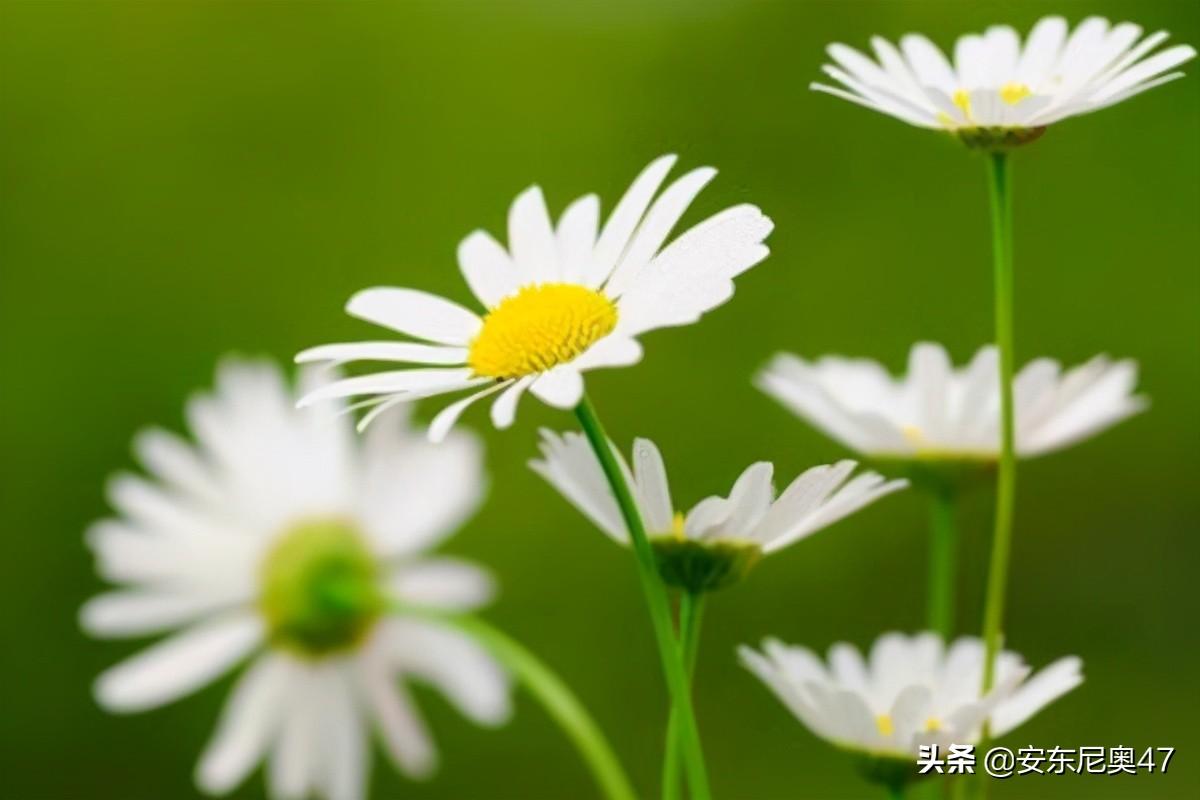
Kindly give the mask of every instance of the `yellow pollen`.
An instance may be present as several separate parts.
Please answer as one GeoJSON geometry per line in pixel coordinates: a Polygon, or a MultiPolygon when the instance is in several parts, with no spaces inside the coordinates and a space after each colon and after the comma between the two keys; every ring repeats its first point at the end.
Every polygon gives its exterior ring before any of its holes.
{"type": "Polygon", "coordinates": [[[484,317],[482,328],[470,345],[466,364],[479,376],[501,379],[510,379],[545,371],[575,358],[614,329],[617,321],[617,310],[614,304],[600,292],[576,284],[548,283],[525,286],[514,295],[503,300],[484,317]]]}
{"type": "Polygon", "coordinates": [[[884,714],[876,717],[876,724],[880,734],[886,737],[890,737],[894,731],[893,721],[890,715],[884,714]]]}
{"type": "Polygon", "coordinates": [[[959,108],[963,113],[968,122],[971,120],[971,104],[970,93],[964,89],[960,89],[955,91],[952,97],[953,104],[959,108]]]}
{"type": "Polygon", "coordinates": [[[901,427],[901,434],[913,445],[919,447],[927,443],[926,438],[921,428],[915,425],[905,425],[901,427]]]}
{"type": "Polygon", "coordinates": [[[1000,89],[999,93],[1002,100],[1009,105],[1015,105],[1032,94],[1031,88],[1025,84],[1013,82],[1005,83],[1000,89]]]}
{"type": "Polygon", "coordinates": [[[936,717],[929,717],[925,723],[924,728],[926,732],[936,732],[942,729],[942,722],[936,717]]]}
{"type": "Polygon", "coordinates": [[[678,511],[673,514],[672,529],[672,534],[676,539],[683,540],[686,538],[685,529],[685,517],[683,513],[678,511]]]}

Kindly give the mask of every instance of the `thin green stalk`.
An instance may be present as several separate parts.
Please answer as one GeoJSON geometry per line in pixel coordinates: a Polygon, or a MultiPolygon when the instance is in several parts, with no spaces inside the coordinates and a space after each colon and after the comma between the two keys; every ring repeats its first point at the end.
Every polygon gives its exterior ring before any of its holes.
{"type": "MultiPolygon", "coordinates": [[[[699,639],[704,601],[704,596],[685,591],[681,594],[679,604],[679,635],[690,685],[694,685],[695,663],[699,645],[699,639]]],[[[673,707],[669,715],[662,779],[662,800],[678,800],[681,796],[681,786],[679,726],[678,715],[673,707]]]]}
{"type": "Polygon", "coordinates": [[[931,491],[931,537],[929,555],[927,607],[927,626],[947,640],[954,634],[957,570],[957,540],[955,504],[956,497],[952,488],[939,486],[931,491]]]}
{"type": "Polygon", "coordinates": [[[994,263],[995,323],[996,342],[999,352],[999,374],[1001,425],[1001,448],[998,468],[995,522],[986,593],[983,629],[985,652],[982,691],[989,691],[994,683],[996,657],[1001,645],[1015,497],[1016,466],[1013,397],[1013,379],[1014,367],[1012,221],[1011,178],[1007,154],[992,153],[989,162],[989,179],[994,263]]]}
{"type": "Polygon", "coordinates": [[[480,618],[473,615],[407,606],[397,606],[401,613],[420,616],[455,628],[479,642],[524,685],[562,729],[574,745],[591,772],[604,797],[610,800],[636,800],[636,795],[620,763],[598,726],[566,684],[531,652],[517,641],[480,618]]]}
{"type": "Polygon", "coordinates": [[[661,661],[672,704],[679,718],[679,732],[684,766],[693,800],[707,800],[711,797],[701,743],[690,696],[689,683],[680,646],[673,630],[669,598],[658,574],[654,556],[638,509],[623,472],[617,461],[603,427],[586,394],[574,411],[599,461],[621,509],[629,533],[641,584],[649,610],[661,661]]]}

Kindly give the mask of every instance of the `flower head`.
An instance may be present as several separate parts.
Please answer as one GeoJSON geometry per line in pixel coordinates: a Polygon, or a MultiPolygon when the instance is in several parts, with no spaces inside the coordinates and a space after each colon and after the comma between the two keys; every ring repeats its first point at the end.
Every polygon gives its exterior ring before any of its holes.
{"type": "Polygon", "coordinates": [[[1017,145],[1034,138],[1050,124],[1112,105],[1184,75],[1169,71],[1195,56],[1194,48],[1180,44],[1150,55],[1169,35],[1160,31],[1142,39],[1142,28],[1128,21],[1115,25],[1100,17],[1085,18],[1072,32],[1064,18],[1052,16],[1039,19],[1023,43],[1012,27],[997,24],[981,34],[964,35],[956,41],[952,62],[926,37],[912,33],[900,39],[899,48],[878,36],[871,39],[875,59],[843,44],[831,44],[827,51],[835,63],[822,69],[844,88],[814,82],[811,87],[892,116],[915,126],[950,131],[971,145],[991,148],[1017,145]]]}
{"type": "Polygon", "coordinates": [[[767,639],[760,652],[744,645],[738,650],[741,660],[811,732],[839,747],[876,756],[913,761],[921,744],[968,744],[977,742],[986,721],[993,736],[1003,736],[1082,682],[1082,662],[1075,656],[1061,658],[1034,675],[1018,654],[1006,651],[998,656],[994,689],[980,696],[985,649],[981,639],[964,637],[946,647],[938,635],[927,632],[911,636],[890,632],[876,640],[866,660],[856,647],[843,643],[832,646],[826,664],[810,650],[767,639]]]}
{"type": "MultiPolygon", "coordinates": [[[[196,444],[158,429],[139,434],[134,450],[152,477],[117,476],[108,493],[118,517],[97,523],[87,534],[103,577],[122,586],[89,600],[80,613],[85,630],[102,637],[170,636],[100,675],[95,697],[109,711],[132,712],[160,706],[197,690],[249,657],[253,662],[238,680],[196,773],[197,783],[208,792],[227,793],[265,758],[273,797],[322,796],[332,800],[355,800],[365,795],[369,729],[374,726],[399,769],[415,777],[429,773],[437,759],[428,735],[400,679],[410,676],[439,688],[466,716],[483,725],[500,724],[511,713],[507,676],[477,643],[457,632],[416,618],[386,612],[389,605],[404,603],[430,608],[467,609],[486,604],[493,592],[490,576],[468,562],[422,555],[471,515],[481,499],[484,480],[480,445],[464,432],[437,448],[409,429],[404,413],[393,413],[358,441],[346,417],[329,408],[299,410],[279,370],[268,363],[228,361],[219,368],[215,392],[195,397],[186,411],[196,444]]],[[[313,391],[321,384],[310,369],[301,376],[301,390],[313,391]]]]}
{"type": "MultiPolygon", "coordinates": [[[[876,458],[927,462],[950,461],[994,462],[999,454],[999,402],[997,356],[994,346],[982,347],[967,366],[955,369],[941,344],[919,343],[911,348],[907,375],[897,378],[875,361],[825,357],[812,363],[790,354],[778,354],[756,378],[759,388],[853,451],[876,458]]],[[[1043,358],[1032,361],[1017,374],[1014,385],[1017,454],[1031,457],[1059,449],[1091,436],[1146,408],[1147,400],[1133,394],[1137,377],[1136,364],[1131,360],[1113,361],[1101,356],[1064,372],[1058,362],[1043,358]]]]}
{"type": "Polygon", "coordinates": [[[473,401],[500,392],[490,411],[495,426],[506,429],[513,422],[519,397],[527,390],[551,406],[568,409],[578,404],[583,392],[582,372],[598,368],[631,365],[642,358],[637,337],[650,330],[689,324],[733,296],[733,278],[765,258],[772,222],[753,205],[732,206],[691,228],[667,245],[668,237],[695,197],[717,172],[704,166],[687,173],[657,193],[676,159],[667,155],[652,162],[636,179],[601,228],[599,198],[588,194],[572,203],[554,226],[539,187],[531,187],[516,198],[509,211],[507,250],[485,231],[472,232],[459,246],[458,259],[465,280],[486,312],[481,316],[454,302],[412,289],[374,288],[357,293],[347,304],[347,313],[421,341],[371,342],[319,346],[298,354],[298,362],[373,361],[428,365],[344,379],[307,395],[302,404],[329,398],[367,396],[364,406],[375,405],[360,424],[368,425],[378,411],[409,400],[470,389],[474,392],[444,409],[430,425],[430,438],[439,441],[473,401]]]}
{"type": "MultiPolygon", "coordinates": [[[[847,481],[856,466],[854,461],[814,467],[801,474],[777,498],[772,483],[773,465],[762,461],[749,466],[736,481],[728,497],[711,496],[700,501],[686,514],[674,510],[664,462],[654,442],[638,438],[633,445],[633,469],[629,468],[617,450],[613,448],[635,496],[639,512],[657,556],[660,572],[667,583],[696,592],[716,590],[741,578],[762,555],[775,552],[839,520],[882,497],[907,485],[905,480],[888,481],[869,471],[847,481]]],[[[576,433],[557,434],[543,430],[541,448],[543,458],[529,465],[608,535],[626,545],[630,539],[617,502],[584,435],[576,433]]]]}

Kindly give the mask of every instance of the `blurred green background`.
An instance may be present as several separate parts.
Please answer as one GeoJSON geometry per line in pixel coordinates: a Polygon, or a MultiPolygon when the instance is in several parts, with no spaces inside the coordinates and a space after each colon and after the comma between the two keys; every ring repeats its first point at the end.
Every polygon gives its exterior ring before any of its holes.
{"type": "MultiPolygon", "coordinates": [[[[76,608],[99,587],[80,532],[106,511],[101,492],[107,474],[130,465],[130,435],[148,422],[180,427],[183,398],[210,383],[215,358],[231,349],[286,359],[305,345],[378,335],[340,311],[351,292],[373,284],[412,285],[468,300],[453,257],[459,239],[478,225],[502,234],[508,202],[531,181],[544,185],[552,210],[593,189],[609,209],[636,171],[658,153],[680,151],[685,168],[711,162],[723,171],[688,219],[749,200],[777,221],[770,260],[740,279],[735,300],[694,327],[650,334],[640,367],[596,375],[588,384],[614,436],[653,435],[665,451],[681,504],[726,488],[747,462],[771,458],[784,479],[841,451],[751,388],[748,377],[776,349],[870,355],[899,368],[913,340],[942,340],[961,361],[990,337],[990,274],[983,162],[947,140],[807,90],[828,43],[923,30],[944,46],[957,34],[1003,20],[1025,29],[1043,13],[1106,14],[1200,44],[1200,4],[1187,2],[932,3],[710,3],[6,2],[0,7],[0,349],[8,375],[0,394],[2,449],[0,796],[22,800],[191,798],[191,772],[230,680],[155,713],[117,718],[100,713],[88,694],[94,675],[141,644],[90,642],[76,628],[76,608]]],[[[1019,358],[1050,354],[1072,364],[1101,351],[1139,359],[1152,410],[1081,446],[1028,464],[1021,470],[1009,641],[1037,666],[1069,652],[1085,657],[1087,683],[1018,732],[1010,745],[1173,745],[1180,750],[1167,776],[1026,778],[997,786],[995,798],[1179,798],[1199,796],[1196,583],[1200,449],[1200,74],[1113,109],[1063,124],[1015,157],[1019,358]]],[[[910,491],[771,559],[711,604],[699,666],[698,707],[719,798],[855,798],[876,796],[734,662],[734,645],[770,634],[823,649],[839,638],[866,645],[881,631],[921,625],[926,508],[910,491]]],[[[647,796],[657,777],[664,695],[631,562],[526,469],[538,425],[571,426],[570,417],[526,401],[514,431],[487,434],[495,486],[484,510],[449,547],[493,566],[505,590],[490,616],[554,664],[592,707],[647,796]]],[[[588,776],[538,707],[523,700],[512,725],[496,733],[472,728],[432,694],[421,695],[443,753],[443,771],[428,784],[409,784],[376,759],[373,798],[591,797],[588,776]]],[[[983,491],[966,504],[962,620],[977,621],[991,498],[983,491]]],[[[259,774],[236,797],[262,797],[259,774]]],[[[487,428],[478,409],[467,424],[487,428]]]]}

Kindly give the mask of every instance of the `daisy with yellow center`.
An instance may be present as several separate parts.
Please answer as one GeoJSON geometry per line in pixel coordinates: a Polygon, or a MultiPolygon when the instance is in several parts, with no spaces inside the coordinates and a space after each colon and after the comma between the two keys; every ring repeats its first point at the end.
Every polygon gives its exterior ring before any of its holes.
{"type": "Polygon", "coordinates": [[[871,779],[898,786],[916,777],[915,763],[920,745],[974,744],[982,739],[985,723],[993,736],[1003,736],[1082,683],[1082,662],[1075,656],[1063,657],[1035,673],[1018,654],[1006,651],[999,654],[995,687],[984,693],[980,689],[985,651],[982,639],[963,637],[947,645],[941,636],[927,632],[911,635],[890,632],[878,638],[867,656],[846,642],[833,645],[825,661],[807,648],[787,645],[775,639],[766,640],[759,651],[743,645],[738,651],[743,665],[758,677],[801,723],[814,734],[841,749],[857,753],[865,774],[871,779]]]}
{"type": "Polygon", "coordinates": [[[1110,106],[1184,75],[1172,69],[1194,57],[1195,49],[1183,44],[1153,53],[1168,37],[1164,31],[1142,38],[1143,30],[1129,21],[1114,25],[1099,17],[1086,18],[1072,31],[1064,18],[1053,16],[1039,19],[1023,42],[1017,32],[1007,25],[992,26],[983,33],[962,36],[956,42],[951,60],[927,38],[918,34],[905,35],[897,46],[878,36],[871,39],[875,59],[843,44],[831,44],[827,50],[834,63],[822,68],[841,87],[815,83],[810,87],[884,113],[916,126],[951,131],[967,144],[991,149],[1018,145],[1037,137],[1049,124],[1110,106]]]}
{"type": "Polygon", "coordinates": [[[519,398],[527,391],[554,407],[573,409],[583,397],[583,373],[592,369],[630,365],[641,359],[640,335],[650,330],[688,324],[732,297],[733,279],[768,255],[764,241],[773,223],[753,205],[733,206],[697,224],[672,241],[668,238],[695,197],[717,173],[707,166],[690,171],[658,193],[676,159],[665,155],[645,167],[601,227],[599,199],[589,194],[573,202],[554,225],[538,186],[518,195],[509,212],[507,249],[484,231],[473,232],[459,245],[458,258],[464,279],[486,312],[481,316],[456,303],[412,289],[379,288],[363,290],[348,301],[347,313],[411,337],[409,341],[319,345],[296,356],[302,362],[378,361],[424,366],[382,372],[343,380],[304,397],[303,405],[331,398],[358,396],[368,398],[360,405],[373,408],[360,423],[365,426],[384,408],[419,398],[474,389],[473,393],[447,407],[433,420],[429,435],[435,441],[444,437],[470,403],[499,392],[490,412],[495,426],[505,429],[513,423],[519,398]]]}

